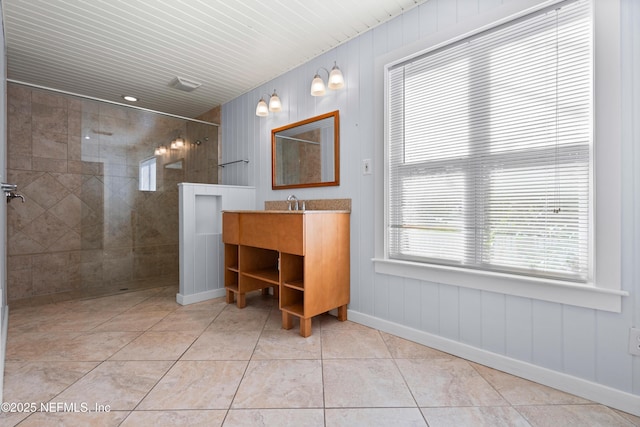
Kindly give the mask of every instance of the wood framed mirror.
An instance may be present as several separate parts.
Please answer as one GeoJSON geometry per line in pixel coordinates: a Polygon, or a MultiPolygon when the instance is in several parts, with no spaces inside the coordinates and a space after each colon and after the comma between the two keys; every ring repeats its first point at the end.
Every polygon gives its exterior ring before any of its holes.
{"type": "Polygon", "coordinates": [[[335,111],[294,123],[272,130],[272,190],[283,189],[328,186],[339,186],[339,111],[335,111]]]}

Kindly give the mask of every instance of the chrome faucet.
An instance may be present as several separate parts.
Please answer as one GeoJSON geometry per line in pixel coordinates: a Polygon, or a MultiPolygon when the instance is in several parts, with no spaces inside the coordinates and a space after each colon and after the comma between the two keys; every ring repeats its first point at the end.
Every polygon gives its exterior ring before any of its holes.
{"type": "Polygon", "coordinates": [[[294,210],[298,211],[297,210],[299,209],[298,200],[296,196],[292,194],[287,198],[288,206],[288,210],[292,210],[292,201],[295,201],[294,210]]]}

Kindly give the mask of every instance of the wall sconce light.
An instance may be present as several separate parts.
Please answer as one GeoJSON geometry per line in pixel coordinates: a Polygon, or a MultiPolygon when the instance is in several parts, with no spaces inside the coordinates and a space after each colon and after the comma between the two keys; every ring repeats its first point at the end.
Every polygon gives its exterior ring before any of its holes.
{"type": "Polygon", "coordinates": [[[256,115],[260,117],[264,117],[268,116],[269,111],[274,112],[281,112],[282,108],[281,100],[276,93],[275,88],[273,93],[270,97],[267,95],[261,97],[257,105],[256,110],[256,115]],[[268,107],[264,98],[269,97],[269,102],[268,107]]]}
{"type": "Polygon", "coordinates": [[[184,139],[181,137],[179,137],[172,141],[170,145],[171,149],[179,149],[184,147],[185,143],[184,139]]]}
{"type": "Polygon", "coordinates": [[[312,96],[322,96],[326,93],[324,81],[322,79],[319,75],[320,70],[327,72],[328,78],[328,83],[327,85],[330,90],[334,90],[341,89],[344,85],[344,78],[340,70],[337,66],[335,61],[330,73],[326,68],[322,67],[318,69],[313,79],[310,92],[312,96]]]}
{"type": "Polygon", "coordinates": [[[163,145],[161,145],[156,148],[154,152],[155,155],[162,155],[166,153],[167,152],[167,148],[163,145]]]}
{"type": "Polygon", "coordinates": [[[193,143],[193,145],[199,146],[204,142],[202,141],[207,142],[209,139],[210,138],[206,136],[202,138],[202,140],[198,139],[196,139],[193,143]]]}

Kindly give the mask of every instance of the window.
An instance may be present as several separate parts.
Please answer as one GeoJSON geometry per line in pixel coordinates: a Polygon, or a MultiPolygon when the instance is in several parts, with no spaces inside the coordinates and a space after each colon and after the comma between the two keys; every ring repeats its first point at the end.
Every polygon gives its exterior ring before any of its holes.
{"type": "MultiPolygon", "coordinates": [[[[608,173],[618,173],[595,147],[594,107],[594,19],[590,0],[564,1],[485,30],[402,60],[385,64],[385,181],[384,256],[377,258],[376,272],[386,273],[561,302],[573,302],[566,289],[584,288],[618,297],[607,309],[619,312],[619,268],[608,255],[599,277],[611,276],[610,282],[596,287],[596,256],[616,243],[616,238],[606,242],[605,226],[596,228],[596,217],[602,222],[601,208],[596,205],[594,188],[604,188],[595,178],[595,159],[602,163],[603,181],[608,173]],[[559,299],[548,297],[550,286],[565,286],[559,299]],[[398,272],[418,269],[432,269],[432,274],[398,272]],[[602,236],[602,246],[596,251],[594,238],[602,236]],[[402,267],[388,267],[395,262],[402,267]],[[523,289],[532,284],[538,288],[523,289]]],[[[580,305],[600,308],[597,295],[580,305]]]]}
{"type": "Polygon", "coordinates": [[[139,165],[139,191],[156,191],[156,159],[157,158],[154,157],[141,161],[139,165]]]}

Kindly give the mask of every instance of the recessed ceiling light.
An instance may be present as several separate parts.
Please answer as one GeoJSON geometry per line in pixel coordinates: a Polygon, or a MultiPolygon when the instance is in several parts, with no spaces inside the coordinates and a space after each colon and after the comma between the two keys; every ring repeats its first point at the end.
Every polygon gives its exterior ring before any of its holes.
{"type": "Polygon", "coordinates": [[[138,101],[138,98],[128,95],[123,96],[121,97],[127,101],[134,102],[138,101]]]}

